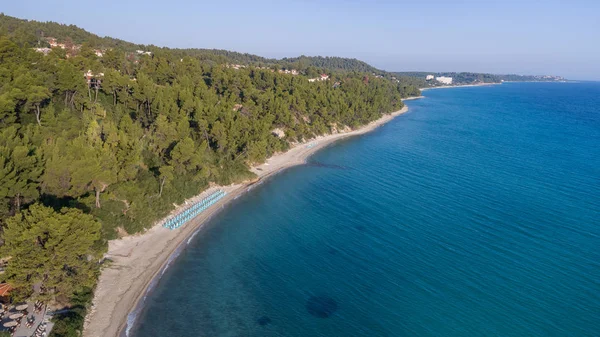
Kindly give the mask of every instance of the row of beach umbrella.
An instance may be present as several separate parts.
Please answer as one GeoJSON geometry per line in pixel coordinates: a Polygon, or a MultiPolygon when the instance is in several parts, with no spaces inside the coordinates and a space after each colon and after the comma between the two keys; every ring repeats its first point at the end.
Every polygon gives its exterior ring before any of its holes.
{"type": "Polygon", "coordinates": [[[224,196],[227,194],[223,191],[219,190],[214,192],[207,197],[196,203],[182,212],[173,217],[168,219],[164,222],[163,227],[170,229],[174,229],[178,228],[215,203],[224,196]]]}
{"type": "Polygon", "coordinates": [[[4,323],[3,326],[8,328],[17,326],[18,324],[18,322],[16,321],[11,321],[4,323]]]}
{"type": "MultiPolygon", "coordinates": [[[[28,309],[28,304],[23,304],[15,307],[15,310],[19,311],[23,311],[27,309],[28,309]]],[[[0,306],[0,314],[5,312],[6,310],[5,308],[1,308],[0,306]]]]}
{"type": "MultiPolygon", "coordinates": [[[[3,326],[9,328],[17,326],[18,324],[17,320],[25,316],[25,314],[21,312],[16,312],[18,313],[13,313],[8,316],[9,320],[10,319],[14,321],[9,321],[4,323],[3,326]]],[[[23,304],[15,306],[15,310],[19,311],[23,311],[27,309],[28,309],[28,304],[23,304]]],[[[0,310],[1,313],[5,312],[5,309],[0,309],[1,311],[0,310]]]]}

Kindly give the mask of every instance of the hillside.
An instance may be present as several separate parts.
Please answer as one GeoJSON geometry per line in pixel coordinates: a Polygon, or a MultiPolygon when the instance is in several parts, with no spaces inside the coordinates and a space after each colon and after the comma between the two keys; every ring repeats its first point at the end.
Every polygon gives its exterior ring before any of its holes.
{"type": "Polygon", "coordinates": [[[28,47],[48,47],[45,37],[54,37],[61,41],[71,40],[75,44],[79,44],[86,43],[92,47],[119,48],[130,51],[138,49],[142,46],[121,40],[108,37],[100,37],[76,26],[72,25],[67,25],[54,22],[40,22],[32,20],[25,20],[5,15],[0,12],[0,35],[8,36],[11,40],[21,46],[28,47]]]}
{"type": "Polygon", "coordinates": [[[181,56],[188,56],[221,64],[227,63],[248,65],[275,66],[282,68],[305,70],[310,67],[331,70],[376,73],[383,72],[362,61],[348,58],[315,56],[313,57],[305,56],[277,59],[272,59],[246,53],[215,49],[188,48],[184,49],[177,49],[161,48],[154,46],[146,46],[108,37],[101,37],[73,25],[67,25],[54,22],[42,22],[20,19],[0,14],[0,35],[9,36],[11,40],[21,46],[38,47],[49,47],[46,38],[52,37],[62,42],[69,41],[76,45],[85,44],[92,48],[106,49],[111,48],[117,48],[130,52],[137,50],[169,50],[181,56]]]}
{"type": "Polygon", "coordinates": [[[302,55],[302,56],[294,58],[284,58],[280,61],[289,64],[297,64],[301,67],[313,66],[314,67],[349,71],[353,71],[371,73],[382,73],[382,71],[375,68],[365,62],[355,59],[336,57],[320,57],[322,56],[311,57],[302,55]]]}

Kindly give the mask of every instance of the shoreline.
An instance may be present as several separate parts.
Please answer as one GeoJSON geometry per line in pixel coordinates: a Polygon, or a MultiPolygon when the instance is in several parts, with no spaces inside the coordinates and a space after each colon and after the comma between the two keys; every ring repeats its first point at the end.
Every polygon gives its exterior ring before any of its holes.
{"type": "Polygon", "coordinates": [[[420,91],[430,90],[437,89],[457,88],[464,87],[476,87],[483,86],[502,85],[502,81],[501,83],[485,83],[473,84],[453,85],[448,85],[432,87],[423,88],[419,88],[420,91]]]}
{"type": "MultiPolygon", "coordinates": [[[[338,140],[367,133],[408,111],[406,104],[402,109],[385,115],[378,119],[353,131],[332,134],[317,137],[307,142],[296,144],[287,151],[270,157],[264,164],[250,168],[258,177],[254,181],[224,186],[214,186],[187,200],[201,198],[217,188],[224,190],[227,194],[211,207],[178,229],[170,230],[163,227],[158,223],[144,232],[109,241],[109,247],[105,257],[112,260],[109,266],[102,268],[91,306],[85,319],[83,333],[83,337],[115,337],[126,336],[143,304],[148,291],[152,289],[160,277],[185,246],[204,226],[209,220],[231,202],[251,189],[253,185],[261,183],[278,173],[290,167],[305,164],[308,158],[313,154],[338,140]]],[[[423,98],[424,96],[404,98],[402,101],[423,98]]]]}

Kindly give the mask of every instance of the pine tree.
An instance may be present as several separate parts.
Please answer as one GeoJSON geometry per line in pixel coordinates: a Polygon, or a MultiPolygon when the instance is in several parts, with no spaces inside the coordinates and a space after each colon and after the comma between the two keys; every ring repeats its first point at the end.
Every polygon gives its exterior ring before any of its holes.
{"type": "Polygon", "coordinates": [[[97,262],[106,248],[101,240],[101,226],[91,215],[85,214],[81,210],[69,208],[57,213],[51,208],[36,204],[19,214],[8,219],[2,237],[5,243],[0,249],[1,256],[8,257],[8,263],[5,275],[16,290],[15,295],[15,300],[21,300],[32,294],[34,285],[41,285],[42,293],[35,296],[46,300],[61,294],[69,296],[74,292],[93,285],[98,273],[98,266],[97,262]]]}
{"type": "Polygon", "coordinates": [[[28,202],[36,199],[39,195],[39,180],[42,173],[43,166],[36,147],[32,145],[27,137],[21,137],[18,133],[14,125],[0,131],[0,198],[7,198],[11,199],[13,206],[13,212],[17,212],[20,210],[22,201],[28,202]]]}

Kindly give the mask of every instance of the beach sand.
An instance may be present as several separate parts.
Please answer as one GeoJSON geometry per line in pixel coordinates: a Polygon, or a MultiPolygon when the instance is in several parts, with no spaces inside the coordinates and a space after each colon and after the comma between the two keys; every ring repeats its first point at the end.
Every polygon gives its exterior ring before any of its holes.
{"type": "Polygon", "coordinates": [[[85,321],[83,337],[119,337],[126,328],[128,316],[137,306],[138,302],[145,296],[147,289],[155,277],[164,270],[174,252],[226,204],[248,190],[250,185],[257,183],[286,168],[305,163],[307,158],[315,152],[340,139],[366,133],[389,121],[408,110],[405,105],[401,110],[385,115],[379,119],[356,130],[318,137],[307,142],[296,145],[286,152],[270,157],[265,163],[251,169],[259,179],[248,183],[214,187],[191,199],[200,199],[219,187],[228,193],[215,204],[181,227],[174,230],[167,229],[158,224],[141,234],[133,235],[110,241],[106,257],[113,261],[102,269],[92,304],[85,321]]]}

